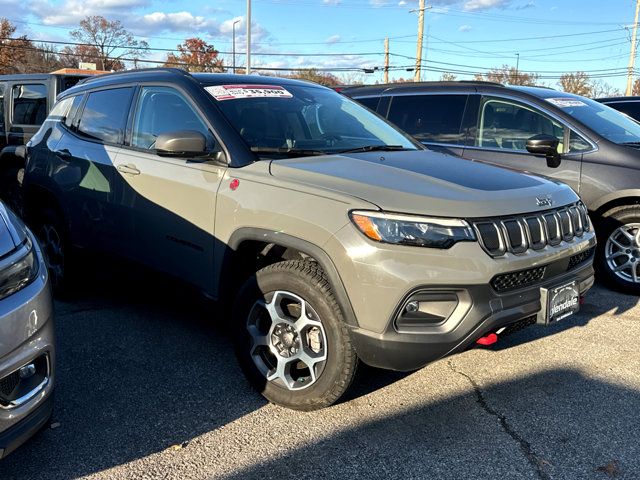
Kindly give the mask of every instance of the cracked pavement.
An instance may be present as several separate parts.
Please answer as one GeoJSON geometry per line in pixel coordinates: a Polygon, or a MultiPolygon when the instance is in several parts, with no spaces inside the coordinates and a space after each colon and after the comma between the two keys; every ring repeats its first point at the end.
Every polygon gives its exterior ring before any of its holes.
{"type": "Polygon", "coordinates": [[[0,463],[1,479],[165,479],[283,479],[387,478],[420,479],[501,478],[518,479],[640,479],[640,354],[636,343],[640,335],[640,309],[637,298],[614,293],[597,285],[579,314],[548,328],[535,326],[500,340],[493,348],[470,350],[407,375],[364,368],[348,400],[321,412],[295,412],[270,405],[248,387],[236,365],[232,349],[222,328],[213,326],[217,312],[184,288],[154,275],[101,273],[73,303],[56,303],[59,353],[55,425],[0,463]]]}

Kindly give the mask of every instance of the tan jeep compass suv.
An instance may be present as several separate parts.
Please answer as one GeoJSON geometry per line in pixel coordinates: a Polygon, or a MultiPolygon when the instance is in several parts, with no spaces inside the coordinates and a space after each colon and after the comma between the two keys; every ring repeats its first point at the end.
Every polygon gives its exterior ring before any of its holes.
{"type": "Polygon", "coordinates": [[[584,206],[569,186],[514,171],[431,152],[365,108],[327,88],[291,79],[218,74],[188,74],[177,70],[161,69],[113,74],[85,81],[64,93],[43,126],[27,147],[25,183],[28,218],[40,234],[57,290],[68,288],[77,246],[119,254],[182,278],[217,299],[234,304],[233,315],[221,319],[234,327],[239,359],[249,379],[269,400],[296,409],[314,409],[332,404],[345,392],[354,377],[358,361],[387,369],[411,370],[520,326],[558,321],[578,310],[580,298],[592,284],[595,237],[584,206]]]}

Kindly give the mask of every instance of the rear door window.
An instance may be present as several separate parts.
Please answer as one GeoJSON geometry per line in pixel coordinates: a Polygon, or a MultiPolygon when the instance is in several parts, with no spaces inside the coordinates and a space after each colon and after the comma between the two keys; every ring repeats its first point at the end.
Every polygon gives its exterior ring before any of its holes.
{"type": "Polygon", "coordinates": [[[107,143],[122,143],[133,90],[134,89],[130,87],[96,91],[89,94],[81,115],[77,128],[78,132],[90,138],[100,140],[107,143]]]}
{"type": "Polygon", "coordinates": [[[13,124],[18,125],[41,125],[44,121],[47,115],[47,87],[43,84],[15,84],[12,88],[12,112],[13,124]]]}
{"type": "Polygon", "coordinates": [[[461,130],[461,126],[468,95],[442,94],[394,96],[391,102],[388,119],[402,129],[422,142],[460,145],[464,144],[465,136],[461,130]]]}

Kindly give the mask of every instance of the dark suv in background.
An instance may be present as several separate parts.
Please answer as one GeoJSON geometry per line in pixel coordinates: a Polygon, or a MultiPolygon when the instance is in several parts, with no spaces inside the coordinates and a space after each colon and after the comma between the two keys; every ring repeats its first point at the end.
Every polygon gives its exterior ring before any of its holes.
{"type": "Polygon", "coordinates": [[[627,115],[637,121],[640,121],[640,96],[627,96],[625,97],[616,97],[598,98],[597,101],[606,105],[627,115]]]}
{"type": "Polygon", "coordinates": [[[593,100],[543,87],[510,87],[488,82],[428,82],[415,84],[393,84],[343,89],[342,93],[353,98],[388,119],[432,149],[450,153],[464,158],[489,162],[516,169],[545,175],[569,184],[582,197],[593,218],[600,239],[596,262],[600,272],[611,282],[622,289],[635,294],[640,294],[640,137],[640,124],[613,109],[593,100]]]}
{"type": "Polygon", "coordinates": [[[20,213],[21,205],[19,183],[19,176],[24,166],[24,152],[23,147],[38,130],[46,118],[55,101],[58,94],[70,88],[89,75],[88,71],[65,69],[57,73],[0,75],[0,197],[14,210],[20,213]]]}

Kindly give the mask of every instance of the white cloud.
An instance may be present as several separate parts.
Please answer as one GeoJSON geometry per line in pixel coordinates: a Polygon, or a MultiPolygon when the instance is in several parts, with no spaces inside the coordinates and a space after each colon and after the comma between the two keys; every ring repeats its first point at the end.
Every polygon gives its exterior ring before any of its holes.
{"type": "Polygon", "coordinates": [[[50,0],[38,0],[30,2],[28,6],[30,13],[40,19],[45,25],[55,25],[68,26],[75,25],[81,20],[87,16],[96,15],[101,15],[110,18],[120,19],[126,15],[126,12],[148,5],[148,0],[66,0],[61,4],[54,3],[50,0]]]}
{"type": "Polygon", "coordinates": [[[468,0],[463,4],[463,9],[467,11],[474,11],[485,10],[495,8],[502,8],[507,7],[511,0],[468,0]]]}
{"type": "Polygon", "coordinates": [[[369,2],[371,6],[376,7],[380,7],[388,4],[388,0],[370,0],[369,2]]]}
{"type": "Polygon", "coordinates": [[[186,11],[172,13],[156,12],[146,14],[133,22],[138,28],[147,31],[185,31],[190,29],[197,30],[202,30],[214,26],[211,20],[209,20],[202,16],[196,16],[186,11]]]}
{"type": "Polygon", "coordinates": [[[398,4],[398,6],[406,6],[407,4],[408,3],[404,0],[401,0],[398,4]]]}
{"type": "Polygon", "coordinates": [[[325,5],[338,5],[340,4],[342,0],[322,0],[322,3],[325,5]]]}
{"type": "Polygon", "coordinates": [[[326,43],[330,44],[334,44],[340,41],[341,38],[340,35],[336,34],[331,36],[326,39],[326,43]]]}
{"type": "Polygon", "coordinates": [[[466,24],[462,25],[458,28],[459,33],[460,32],[468,32],[472,30],[472,28],[470,25],[466,24]]]}

